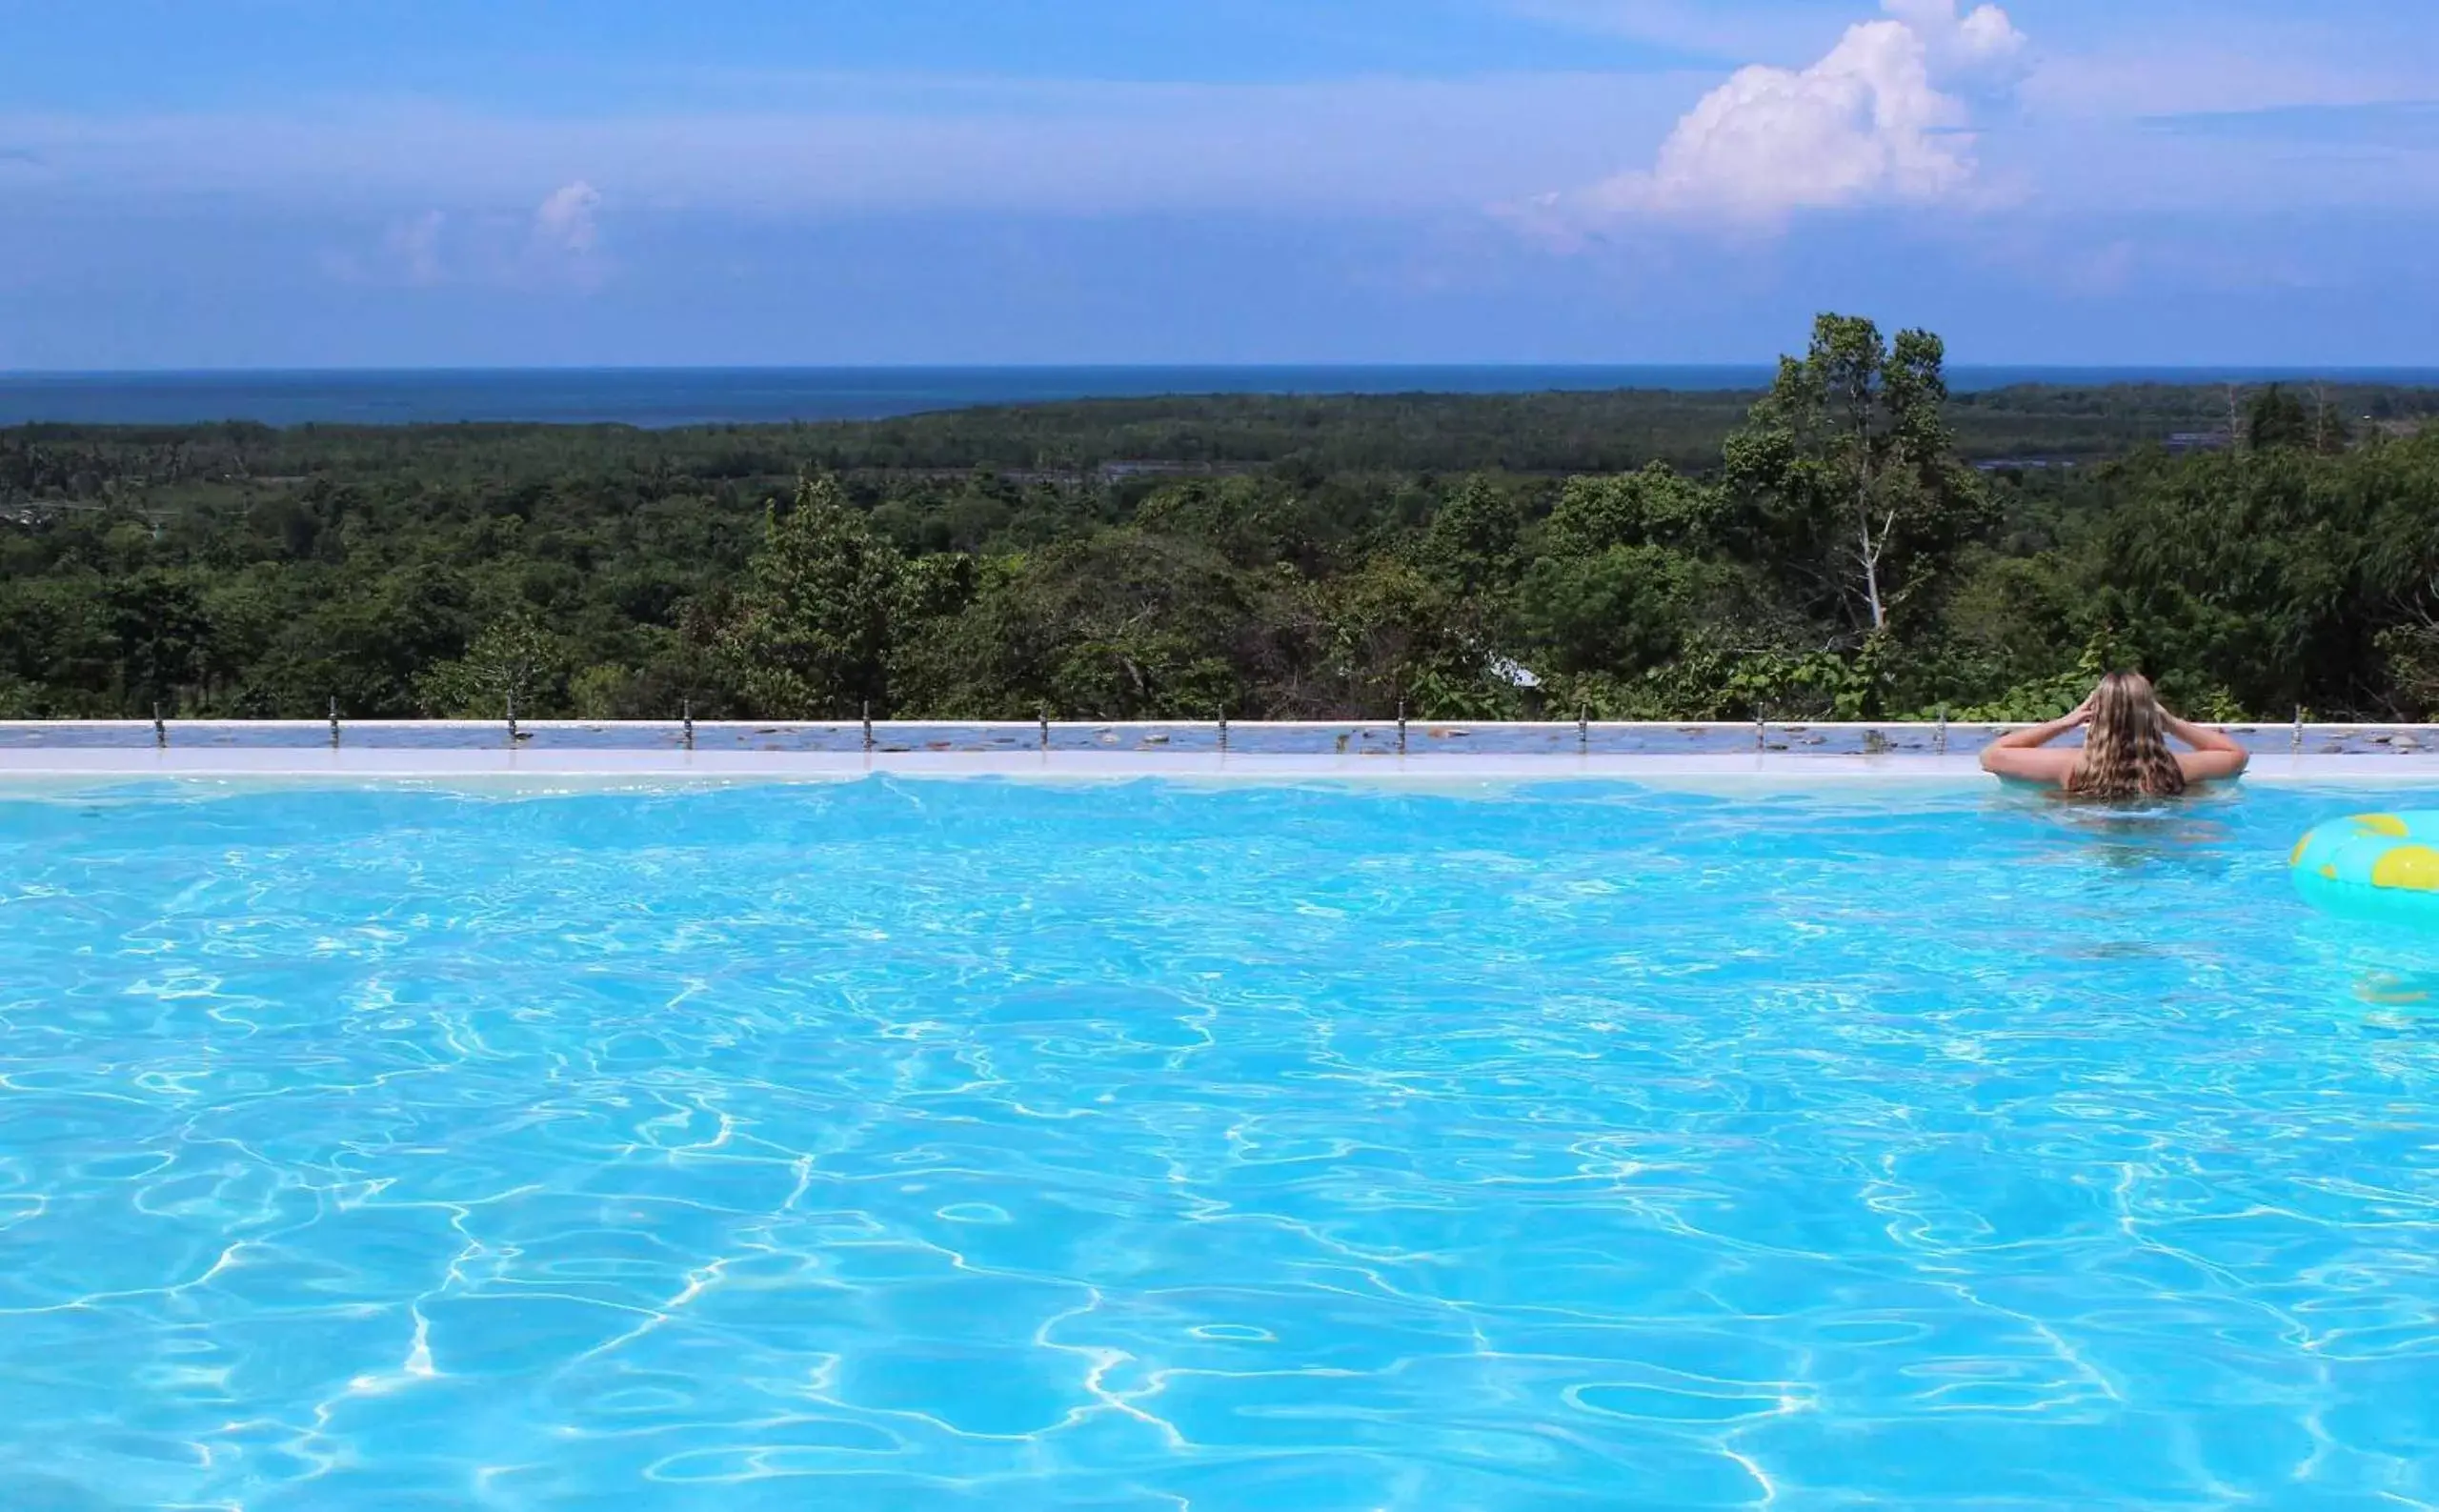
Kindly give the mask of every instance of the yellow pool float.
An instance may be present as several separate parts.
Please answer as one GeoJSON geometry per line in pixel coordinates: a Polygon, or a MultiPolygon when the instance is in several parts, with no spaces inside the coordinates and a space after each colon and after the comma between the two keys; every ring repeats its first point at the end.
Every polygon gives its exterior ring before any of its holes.
{"type": "Polygon", "coordinates": [[[2351,917],[2439,928],[2439,812],[2357,815],[2316,827],[2296,845],[2290,863],[2296,885],[2306,901],[2328,912],[2351,917]]]}

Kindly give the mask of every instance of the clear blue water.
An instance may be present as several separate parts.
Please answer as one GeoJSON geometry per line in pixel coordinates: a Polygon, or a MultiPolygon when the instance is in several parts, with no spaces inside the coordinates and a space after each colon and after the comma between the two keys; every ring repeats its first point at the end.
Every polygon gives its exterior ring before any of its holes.
{"type": "MultiPolygon", "coordinates": [[[[1635,388],[1691,392],[1765,388],[1774,369],[1758,366],[1204,366],[959,368],[233,371],[181,373],[0,373],[0,426],[32,422],[181,424],[240,419],[277,425],[448,423],[470,420],[667,426],[869,419],[975,406],[1206,393],[1495,393],[1635,388]]],[[[2220,382],[2314,377],[2439,385],[2439,369],[2343,371],[1966,367],[1949,372],[1960,392],[2026,383],[2220,382]]]]}
{"type": "Polygon", "coordinates": [[[1170,1508],[2404,1505],[2439,1500],[2439,1021],[2419,999],[2430,948],[2313,916],[2289,896],[2286,850],[2314,820],[2410,796],[2266,789],[2159,814],[2099,814],[1971,789],[1734,799],[1593,785],[1473,794],[874,781],[512,798],[419,791],[138,788],[0,805],[0,1506],[39,1507],[1170,1508]]]}

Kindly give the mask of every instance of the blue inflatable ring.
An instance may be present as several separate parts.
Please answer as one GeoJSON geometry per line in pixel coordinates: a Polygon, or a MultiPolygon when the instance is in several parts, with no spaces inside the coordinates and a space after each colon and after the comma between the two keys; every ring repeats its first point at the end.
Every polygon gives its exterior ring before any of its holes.
{"type": "Polygon", "coordinates": [[[2305,837],[2292,853],[2291,867],[2296,886],[2306,901],[2328,912],[2355,918],[2439,929],[2439,812],[2360,815],[2320,825],[2305,837]]]}

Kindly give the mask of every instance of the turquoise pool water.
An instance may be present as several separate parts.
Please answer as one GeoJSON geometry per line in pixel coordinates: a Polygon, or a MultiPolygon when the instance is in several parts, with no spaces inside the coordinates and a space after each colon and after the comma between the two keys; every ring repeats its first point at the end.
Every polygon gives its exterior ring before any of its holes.
{"type": "Polygon", "coordinates": [[[2439,951],[2311,915],[2288,892],[2286,851],[2314,820],[2411,796],[2269,789],[2159,814],[2094,814],[1971,788],[1722,797],[1590,785],[1482,794],[876,781],[528,797],[392,790],[146,788],[0,802],[0,1503],[24,1507],[1374,1508],[2429,1504],[2439,1489],[2439,1013],[2417,999],[2439,951]]]}

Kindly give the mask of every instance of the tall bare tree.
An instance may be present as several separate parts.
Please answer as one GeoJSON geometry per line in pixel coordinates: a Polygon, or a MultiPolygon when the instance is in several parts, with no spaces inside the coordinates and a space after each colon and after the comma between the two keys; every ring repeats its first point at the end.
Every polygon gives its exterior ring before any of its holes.
{"type": "Polygon", "coordinates": [[[1942,563],[1991,523],[1992,509],[1978,477],[1956,458],[1945,416],[1945,346],[1928,332],[1905,331],[1889,344],[1868,319],[1825,313],[1817,319],[1807,356],[1783,358],[1776,382],[1726,446],[1728,483],[1762,517],[1783,574],[1810,580],[1823,610],[1841,613],[1865,635],[1887,631],[1893,617],[1932,584],[1942,563]]]}

